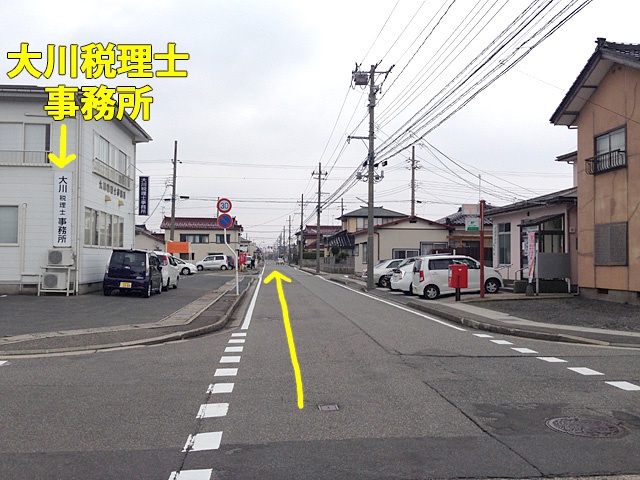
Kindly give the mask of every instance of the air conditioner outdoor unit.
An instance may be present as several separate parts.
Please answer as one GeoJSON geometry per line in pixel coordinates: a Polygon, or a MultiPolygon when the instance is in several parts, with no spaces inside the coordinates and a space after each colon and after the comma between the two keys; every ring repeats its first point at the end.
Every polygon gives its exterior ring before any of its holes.
{"type": "Polygon", "coordinates": [[[74,258],[72,250],[69,248],[64,249],[53,249],[48,251],[48,265],[63,266],[69,266],[74,264],[74,258]]]}
{"type": "Polygon", "coordinates": [[[41,288],[44,289],[58,289],[63,290],[67,289],[67,272],[47,272],[42,275],[41,288]]]}

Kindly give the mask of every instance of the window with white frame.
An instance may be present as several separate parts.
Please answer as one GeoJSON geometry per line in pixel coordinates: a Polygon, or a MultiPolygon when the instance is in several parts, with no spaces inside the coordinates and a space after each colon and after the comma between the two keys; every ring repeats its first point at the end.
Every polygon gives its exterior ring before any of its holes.
{"type": "Polygon", "coordinates": [[[96,132],[94,132],[94,158],[123,174],[127,174],[128,158],[125,153],[120,150],[96,132]]]}
{"type": "Polygon", "coordinates": [[[122,247],[124,243],[124,218],[116,215],[109,214],[105,212],[95,210],[87,207],[85,210],[84,233],[84,246],[109,247],[122,247]]]}
{"type": "Polygon", "coordinates": [[[498,223],[498,261],[500,265],[507,265],[511,264],[511,223],[498,223]]]}
{"type": "Polygon", "coordinates": [[[14,245],[18,243],[18,206],[0,206],[0,244],[14,245]]]}
{"type": "Polygon", "coordinates": [[[418,256],[420,255],[420,251],[417,249],[392,249],[392,258],[395,259],[404,259],[413,257],[418,256]]]}
{"type": "Polygon", "coordinates": [[[0,123],[0,164],[38,164],[49,163],[48,156],[50,149],[50,124],[10,123],[0,123]]]}

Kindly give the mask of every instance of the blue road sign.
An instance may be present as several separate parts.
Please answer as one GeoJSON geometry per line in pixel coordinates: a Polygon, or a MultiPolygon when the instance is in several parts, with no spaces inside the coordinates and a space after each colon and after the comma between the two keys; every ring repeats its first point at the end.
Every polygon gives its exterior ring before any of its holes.
{"type": "Polygon", "coordinates": [[[218,224],[221,228],[226,229],[230,227],[232,225],[233,221],[231,216],[227,214],[222,214],[218,216],[218,224]]]}

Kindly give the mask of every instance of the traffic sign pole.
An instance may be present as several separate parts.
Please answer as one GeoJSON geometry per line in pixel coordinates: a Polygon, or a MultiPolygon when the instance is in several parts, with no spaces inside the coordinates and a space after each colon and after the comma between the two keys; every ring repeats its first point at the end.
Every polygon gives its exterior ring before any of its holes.
{"type": "Polygon", "coordinates": [[[227,213],[232,209],[232,204],[230,200],[225,198],[223,198],[218,201],[217,205],[218,211],[223,212],[217,219],[218,226],[224,229],[225,233],[223,234],[225,243],[228,249],[234,254],[235,260],[235,270],[236,296],[239,296],[239,276],[238,272],[239,268],[237,251],[235,251],[228,245],[226,232],[233,224],[233,218],[227,213]]]}

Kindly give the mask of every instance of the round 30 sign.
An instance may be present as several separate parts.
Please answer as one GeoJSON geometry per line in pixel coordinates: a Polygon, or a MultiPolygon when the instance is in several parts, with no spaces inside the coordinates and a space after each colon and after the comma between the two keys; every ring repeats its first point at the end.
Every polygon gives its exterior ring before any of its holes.
{"type": "Polygon", "coordinates": [[[217,207],[218,211],[222,213],[228,213],[231,209],[232,208],[232,204],[230,200],[226,198],[222,198],[218,200],[217,207]]]}

